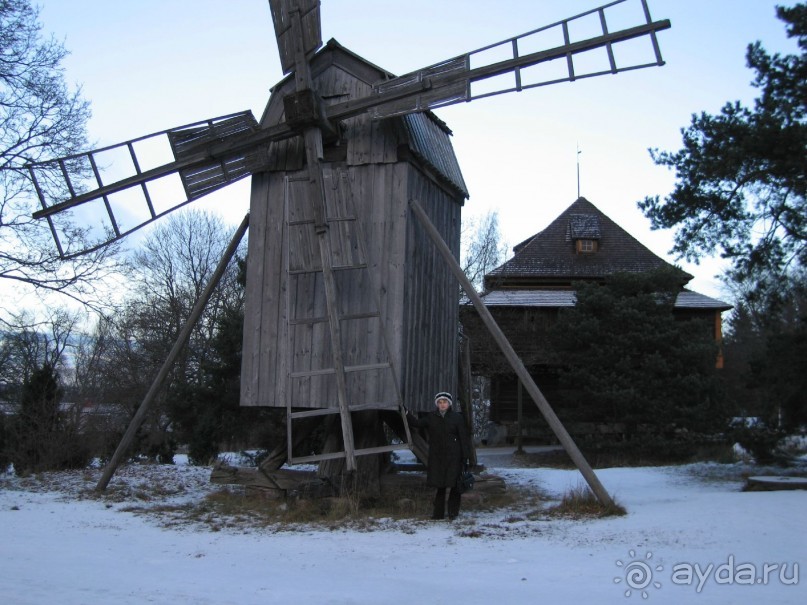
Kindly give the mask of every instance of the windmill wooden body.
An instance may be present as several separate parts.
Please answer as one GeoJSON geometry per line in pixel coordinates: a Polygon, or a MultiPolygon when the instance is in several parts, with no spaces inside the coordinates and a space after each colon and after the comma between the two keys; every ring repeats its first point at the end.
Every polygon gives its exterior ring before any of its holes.
{"type": "MultiPolygon", "coordinates": [[[[366,113],[344,121],[339,134],[323,144],[322,173],[325,209],[336,297],[334,312],[339,316],[345,383],[350,412],[371,409],[399,410],[402,402],[412,411],[429,411],[434,390],[454,389],[457,370],[457,308],[455,280],[421,230],[417,229],[408,210],[409,199],[418,199],[458,256],[461,206],[468,194],[444,124],[432,113],[415,113],[374,122],[366,113]]],[[[288,407],[290,420],[339,412],[338,385],[328,320],[328,307],[314,211],[319,193],[310,183],[304,146],[298,138],[271,143],[267,170],[253,176],[241,399],[242,405],[288,407]]],[[[371,94],[373,84],[392,76],[331,41],[311,61],[312,87],[321,98],[343,101],[371,94]]],[[[283,99],[293,93],[294,81],[289,78],[275,88],[260,124],[267,128],[284,120],[283,99]]]]}
{"type": "MultiPolygon", "coordinates": [[[[340,433],[323,451],[302,461],[342,459],[348,472],[356,468],[355,456],[414,446],[403,416],[403,403],[415,410],[428,409],[431,392],[454,387],[456,378],[457,294],[452,274],[468,291],[470,287],[458,267],[460,208],[467,193],[444,126],[429,109],[559,82],[663,64],[655,34],[671,24],[652,20],[645,0],[636,0],[641,18],[636,26],[610,32],[606,12],[622,0],[396,78],[333,42],[322,48],[318,0],[269,0],[283,69],[288,76],[276,86],[260,124],[249,111],[182,126],[106,148],[29,166],[43,208],[34,216],[48,220],[61,254],[66,257],[83,253],[59,238],[59,215],[83,204],[96,205],[106,234],[95,247],[120,238],[184,204],[252,174],[251,209],[230,249],[250,224],[242,395],[242,404],[286,407],[289,426],[287,452],[276,459],[294,461],[294,423],[339,415],[340,433]],[[404,443],[353,442],[355,420],[366,412],[383,414],[404,443]],[[172,154],[167,164],[146,168],[139,147],[165,139],[172,154]],[[124,199],[130,208],[134,196],[148,209],[141,220],[125,225],[114,208],[124,199]],[[647,40],[647,55],[618,62],[614,50],[624,41],[647,40]],[[110,178],[103,172],[103,154],[128,157],[129,173],[110,178]],[[578,20],[596,21],[602,33],[583,40],[572,40],[570,25],[578,20]],[[604,54],[603,68],[581,73],[574,58],[595,50],[604,54]],[[157,191],[170,191],[172,178],[182,193],[178,201],[157,202],[157,191]],[[553,33],[555,42],[535,50],[534,37],[553,33]],[[541,71],[545,65],[561,63],[564,73],[541,71]]],[[[170,355],[98,485],[104,488],[173,359],[170,355]]],[[[556,418],[550,423],[601,501],[609,498],[556,418]]],[[[534,383],[525,386],[544,414],[554,415],[534,383]]],[[[205,304],[202,299],[189,320],[189,326],[205,304]]]]}

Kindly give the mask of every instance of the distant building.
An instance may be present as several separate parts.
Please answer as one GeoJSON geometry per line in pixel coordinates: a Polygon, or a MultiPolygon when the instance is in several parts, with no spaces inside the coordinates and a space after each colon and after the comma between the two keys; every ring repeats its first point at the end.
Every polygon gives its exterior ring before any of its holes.
{"type": "MultiPolygon", "coordinates": [[[[85,401],[81,403],[67,402],[60,402],[58,406],[58,413],[70,427],[74,427],[79,433],[94,432],[122,432],[126,427],[129,421],[129,415],[126,408],[116,403],[100,403],[85,401]]],[[[0,414],[7,416],[15,416],[20,413],[20,404],[0,399],[0,414]]]]}
{"type": "MultiPolygon", "coordinates": [[[[649,250],[582,196],[543,230],[514,247],[514,257],[485,276],[482,299],[551,403],[554,375],[548,364],[544,335],[561,308],[575,306],[576,296],[573,283],[583,281],[604,282],[608,276],[618,273],[640,273],[673,266],[649,250]]],[[[460,315],[464,332],[470,339],[472,373],[489,377],[491,384],[490,421],[508,428],[509,437],[514,434],[517,417],[518,380],[492,340],[471,305],[461,305],[460,315]]],[[[684,288],[693,277],[681,270],[682,287],[674,306],[675,316],[682,319],[701,318],[713,331],[714,338],[719,344],[722,337],[722,313],[732,305],[684,288]]],[[[524,392],[523,414],[526,419],[537,417],[540,413],[524,392]]],[[[722,355],[715,362],[722,368],[722,355]]]]}

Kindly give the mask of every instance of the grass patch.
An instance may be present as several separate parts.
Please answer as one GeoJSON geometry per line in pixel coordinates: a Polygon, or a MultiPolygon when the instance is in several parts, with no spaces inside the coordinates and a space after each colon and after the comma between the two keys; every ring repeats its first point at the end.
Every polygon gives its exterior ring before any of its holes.
{"type": "MultiPolygon", "coordinates": [[[[189,504],[152,504],[132,505],[122,509],[138,514],[156,515],[164,526],[200,524],[214,531],[226,529],[254,529],[269,528],[275,531],[298,531],[311,526],[336,530],[345,528],[369,531],[393,524],[405,532],[410,523],[426,522],[430,519],[434,492],[432,488],[402,488],[387,490],[379,497],[362,499],[353,496],[272,498],[240,486],[227,486],[207,495],[203,500],[189,504]]],[[[462,499],[462,513],[524,510],[537,506],[542,499],[537,493],[515,489],[497,493],[467,492],[462,499]]],[[[514,519],[519,514],[510,512],[514,519]]]]}
{"type": "Polygon", "coordinates": [[[545,510],[545,514],[551,517],[558,517],[570,519],[580,519],[599,518],[615,516],[625,516],[627,512],[624,506],[614,501],[612,505],[602,505],[587,486],[578,485],[565,493],[560,503],[545,510]]]}

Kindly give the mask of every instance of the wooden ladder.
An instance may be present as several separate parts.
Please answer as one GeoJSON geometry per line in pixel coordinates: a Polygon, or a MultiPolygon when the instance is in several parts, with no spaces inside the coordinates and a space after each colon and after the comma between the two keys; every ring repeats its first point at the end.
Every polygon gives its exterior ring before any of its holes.
{"type": "Polygon", "coordinates": [[[288,311],[286,353],[287,460],[291,465],[345,458],[347,471],[356,469],[354,457],[411,448],[412,439],[405,416],[397,373],[392,357],[385,323],[380,310],[379,288],[368,265],[364,234],[344,182],[346,174],[340,170],[322,172],[325,197],[323,221],[328,233],[315,233],[318,220],[308,212],[295,210],[291,193],[295,181],[307,181],[308,177],[286,177],[285,218],[287,235],[284,239],[287,277],[286,304],[288,311]],[[355,449],[350,412],[374,409],[392,409],[393,405],[401,415],[407,442],[355,449]],[[293,423],[297,420],[333,414],[340,414],[343,450],[294,457],[293,423]],[[353,324],[353,333],[360,324],[364,334],[379,334],[383,343],[383,359],[357,361],[356,345],[351,354],[346,355],[343,339],[343,325],[353,324]],[[312,401],[295,401],[300,385],[314,381],[335,377],[338,407],[330,405],[300,410],[311,405],[312,401]],[[373,378],[378,381],[380,376],[394,385],[395,401],[355,401],[359,390],[355,386],[373,378]],[[323,315],[320,295],[318,302],[295,300],[296,288],[292,287],[297,278],[323,285],[325,307],[323,315]],[[322,327],[327,329],[331,345],[329,366],[310,367],[318,356],[316,334],[323,336],[322,327]],[[310,331],[312,341],[308,356],[304,355],[292,335],[298,329],[310,331]],[[344,309],[345,297],[340,297],[340,285],[355,289],[346,298],[352,301],[361,300],[361,308],[344,309]],[[313,251],[318,237],[325,237],[327,252],[319,256],[313,251]]]}

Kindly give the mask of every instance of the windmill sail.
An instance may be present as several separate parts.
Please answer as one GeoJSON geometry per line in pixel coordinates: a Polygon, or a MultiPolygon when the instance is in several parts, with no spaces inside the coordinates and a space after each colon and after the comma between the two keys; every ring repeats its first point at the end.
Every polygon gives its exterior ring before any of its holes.
{"type": "MultiPolygon", "coordinates": [[[[250,149],[233,152],[178,170],[188,201],[192,201],[251,174],[266,164],[266,159],[261,146],[250,149]]],[[[167,133],[176,161],[191,159],[210,150],[214,144],[227,140],[239,139],[244,135],[254,133],[259,129],[257,123],[251,112],[244,112],[235,116],[210,122],[203,125],[170,131],[167,133]]]]}
{"type": "Polygon", "coordinates": [[[289,74],[295,67],[295,46],[298,40],[302,40],[302,52],[308,57],[322,45],[321,36],[320,5],[319,0],[270,0],[270,7],[275,30],[283,74],[289,74]],[[290,13],[296,10],[300,12],[300,32],[295,32],[296,24],[290,13]]]}
{"type": "Polygon", "coordinates": [[[643,23],[613,32],[608,31],[607,11],[626,0],[618,1],[496,43],[390,80],[376,86],[373,94],[367,97],[329,106],[326,113],[330,119],[341,119],[367,112],[375,119],[427,110],[511,92],[516,92],[546,85],[654,66],[664,65],[656,37],[656,33],[671,27],[669,20],[652,21],[646,1],[641,0],[643,23]],[[588,27],[595,22],[599,34],[573,42],[571,33],[575,27],[588,27]],[[644,49],[626,48],[622,62],[617,60],[617,55],[628,42],[645,38],[647,43],[644,49]],[[601,55],[592,62],[592,54],[599,50],[601,55]]]}
{"type": "Polygon", "coordinates": [[[34,214],[34,218],[46,218],[51,222],[53,235],[62,258],[69,258],[92,251],[119,239],[200,197],[250,175],[264,165],[266,160],[260,146],[252,145],[246,148],[231,144],[258,130],[257,122],[250,111],[223,116],[154,133],[125,142],[72,156],[34,164],[28,166],[42,209],[34,214]],[[96,219],[94,226],[99,236],[89,248],[72,249],[60,239],[54,224],[54,216],[84,205],[91,208],[86,218],[96,219]],[[66,201],[50,204],[53,192],[67,192],[70,196],[66,201]]]}

